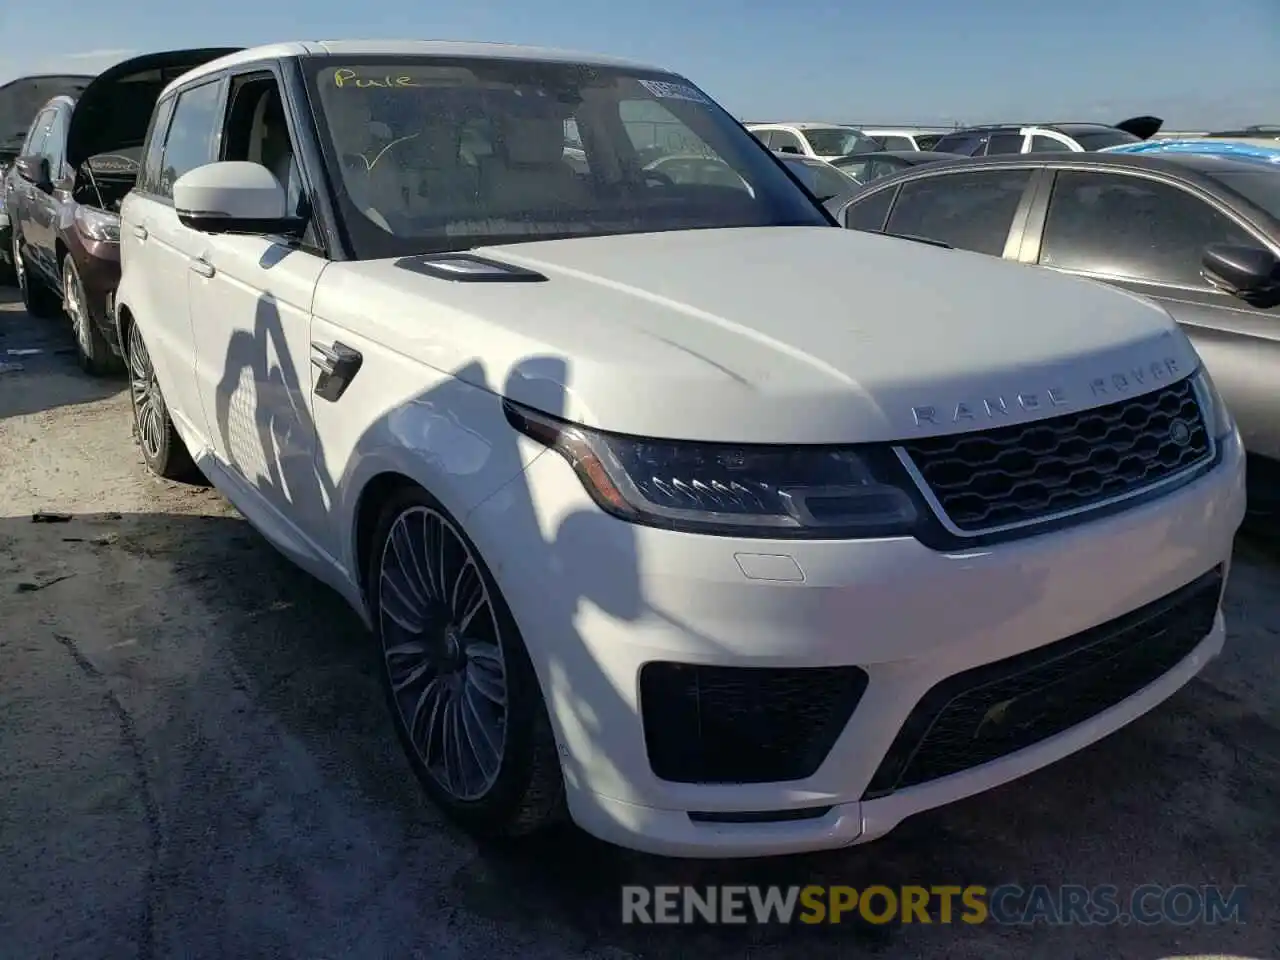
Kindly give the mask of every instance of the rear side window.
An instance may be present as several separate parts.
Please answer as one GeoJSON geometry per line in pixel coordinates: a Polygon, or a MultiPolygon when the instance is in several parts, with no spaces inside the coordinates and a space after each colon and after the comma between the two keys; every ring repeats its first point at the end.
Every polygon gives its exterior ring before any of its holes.
{"type": "Polygon", "coordinates": [[[213,160],[213,147],[217,134],[221,128],[221,82],[215,81],[183,91],[178,97],[163,149],[162,164],[158,193],[166,197],[171,197],[174,182],[186,173],[213,160]]]}
{"type": "Polygon", "coordinates": [[[922,237],[945,242],[953,247],[996,256],[1002,256],[1017,207],[1031,178],[1032,170],[1000,170],[948,174],[912,181],[902,185],[886,228],[889,233],[922,237]]]}
{"type": "Polygon", "coordinates": [[[869,232],[880,232],[883,228],[896,191],[891,187],[873,193],[857,200],[846,209],[844,217],[844,224],[847,228],[869,232]]]}
{"type": "Polygon", "coordinates": [[[1020,133],[1000,133],[991,135],[988,141],[986,155],[1015,154],[1021,153],[1024,136],[1020,133]]]}
{"type": "Polygon", "coordinates": [[[1040,135],[1033,135],[1029,150],[1034,153],[1039,152],[1057,152],[1066,151],[1070,149],[1068,145],[1048,136],[1040,135]]]}
{"type": "Polygon", "coordinates": [[[1140,177],[1113,174],[1066,171],[1057,174],[1042,238],[1040,261],[1042,265],[1106,276],[1197,287],[1209,286],[1200,273],[1203,249],[1213,243],[1257,244],[1244,230],[1205,201],[1180,188],[1140,177]]]}
{"type": "Polygon", "coordinates": [[[780,130],[771,131],[769,143],[772,150],[800,154],[804,153],[803,145],[798,137],[788,131],[780,130]]]}
{"type": "Polygon", "coordinates": [[[941,135],[933,134],[923,134],[925,135],[916,134],[915,139],[917,147],[920,151],[926,151],[935,150],[942,137],[941,135]]]}
{"type": "Polygon", "coordinates": [[[904,151],[915,151],[915,145],[909,137],[902,135],[881,135],[874,138],[877,141],[887,150],[904,151]]]}
{"type": "Polygon", "coordinates": [[[147,138],[136,189],[144,193],[157,193],[162,167],[162,158],[165,139],[176,99],[171,97],[158,104],[153,116],[147,138]]]}
{"type": "Polygon", "coordinates": [[[952,153],[967,156],[974,156],[981,145],[981,137],[976,134],[956,134],[944,136],[936,142],[932,149],[937,152],[952,153]]]}

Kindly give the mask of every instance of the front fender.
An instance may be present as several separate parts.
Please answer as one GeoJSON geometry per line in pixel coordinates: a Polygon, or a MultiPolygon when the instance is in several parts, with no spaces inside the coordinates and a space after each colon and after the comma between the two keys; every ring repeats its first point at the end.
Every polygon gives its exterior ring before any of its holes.
{"type": "Polygon", "coordinates": [[[356,583],[361,577],[356,535],[367,492],[379,477],[394,473],[418,484],[434,496],[457,521],[465,526],[466,517],[477,507],[520,474],[545,448],[517,433],[506,420],[497,386],[490,390],[475,385],[483,371],[469,368],[445,373],[388,348],[360,332],[355,322],[339,324],[317,317],[313,319],[312,340],[327,345],[337,342],[362,354],[361,368],[343,394],[334,402],[313,395],[318,457],[329,475],[336,478],[332,503],[331,552],[356,583]]]}

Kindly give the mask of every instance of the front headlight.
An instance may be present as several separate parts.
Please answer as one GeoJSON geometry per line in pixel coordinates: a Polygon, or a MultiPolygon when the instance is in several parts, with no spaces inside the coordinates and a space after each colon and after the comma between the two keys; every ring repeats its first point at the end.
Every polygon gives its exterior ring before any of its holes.
{"type": "Polygon", "coordinates": [[[87,237],[99,242],[118,243],[120,238],[120,221],[117,215],[85,206],[77,206],[75,210],[75,220],[78,227],[87,237]]]}
{"type": "Polygon", "coordinates": [[[630,522],[676,530],[716,535],[785,539],[846,539],[911,535],[919,518],[915,503],[905,489],[905,474],[887,447],[860,447],[743,445],[647,439],[594,431],[506,400],[506,415],[514,428],[565,457],[597,504],[608,513],[630,522]]]}
{"type": "Polygon", "coordinates": [[[1235,428],[1234,420],[1207,370],[1202,365],[1193,376],[1196,389],[1205,408],[1204,413],[1206,422],[1210,427],[1214,438],[1220,440],[1230,434],[1235,428]]]}

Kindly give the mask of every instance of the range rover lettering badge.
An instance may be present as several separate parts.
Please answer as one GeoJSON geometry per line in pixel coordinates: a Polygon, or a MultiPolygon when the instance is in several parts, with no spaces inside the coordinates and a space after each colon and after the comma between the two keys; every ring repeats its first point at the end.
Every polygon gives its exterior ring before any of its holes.
{"type": "Polygon", "coordinates": [[[1183,447],[1187,446],[1191,439],[1192,432],[1189,424],[1179,418],[1170,424],[1169,433],[1170,440],[1178,446],[1183,447]]]}
{"type": "Polygon", "coordinates": [[[910,409],[916,426],[1003,419],[1013,411],[1035,412],[1046,408],[1066,405],[1069,401],[1065,389],[1054,387],[1041,392],[1023,392],[1007,396],[994,395],[973,401],[963,401],[941,408],[933,406],[914,406],[910,409]]]}

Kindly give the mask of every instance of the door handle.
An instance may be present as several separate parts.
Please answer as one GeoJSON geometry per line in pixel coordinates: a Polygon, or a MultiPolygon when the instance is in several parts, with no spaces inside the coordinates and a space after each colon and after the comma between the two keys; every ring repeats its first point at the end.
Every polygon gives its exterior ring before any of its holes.
{"type": "Polygon", "coordinates": [[[330,402],[336,402],[349,386],[362,366],[363,358],[359,352],[339,342],[334,342],[330,347],[317,342],[312,342],[311,362],[319,372],[314,389],[315,395],[330,402]]]}
{"type": "Polygon", "coordinates": [[[192,262],[190,269],[199,275],[206,278],[211,278],[215,275],[216,271],[215,267],[206,260],[202,259],[198,259],[192,262]]]}
{"type": "Polygon", "coordinates": [[[133,235],[140,240],[146,240],[148,236],[148,232],[146,227],[141,225],[135,225],[132,229],[133,235]]]}

